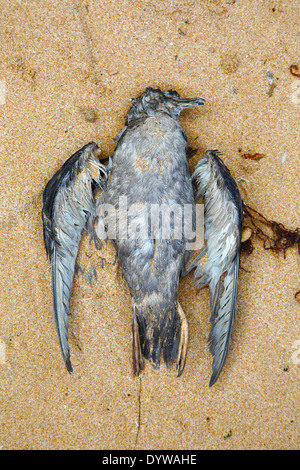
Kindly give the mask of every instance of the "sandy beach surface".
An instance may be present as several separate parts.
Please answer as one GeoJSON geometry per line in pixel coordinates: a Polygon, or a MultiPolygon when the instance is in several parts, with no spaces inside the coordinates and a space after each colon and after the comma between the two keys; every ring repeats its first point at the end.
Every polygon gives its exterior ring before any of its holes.
{"type": "Polygon", "coordinates": [[[67,158],[89,141],[96,141],[106,157],[114,151],[114,138],[123,126],[131,100],[149,86],[176,90],[184,97],[204,97],[206,106],[185,112],[180,119],[197,154],[190,160],[192,170],[207,149],[218,149],[239,186],[244,201],[267,217],[293,229],[300,226],[299,201],[299,150],[300,78],[290,73],[290,65],[300,65],[299,34],[300,3],[295,0],[214,1],[64,0],[0,1],[0,230],[0,448],[5,449],[182,449],[299,449],[300,304],[293,295],[300,289],[300,261],[296,246],[288,250],[285,256],[265,250],[258,238],[253,241],[255,249],[251,255],[242,254],[237,316],[231,351],[218,382],[209,389],[212,359],[208,349],[209,319],[209,293],[207,287],[196,294],[191,274],[180,284],[179,299],[189,323],[189,341],[186,368],[181,378],[162,364],[159,372],[147,364],[139,379],[132,373],[131,304],[129,292],[110,243],[98,253],[85,237],[81,245],[78,262],[82,268],[75,279],[72,299],[69,338],[74,372],[70,376],[64,366],[59,347],[53,314],[50,265],[44,250],[41,218],[42,194],[46,184],[67,158]],[[266,155],[261,160],[244,160],[245,153],[266,155]]]}

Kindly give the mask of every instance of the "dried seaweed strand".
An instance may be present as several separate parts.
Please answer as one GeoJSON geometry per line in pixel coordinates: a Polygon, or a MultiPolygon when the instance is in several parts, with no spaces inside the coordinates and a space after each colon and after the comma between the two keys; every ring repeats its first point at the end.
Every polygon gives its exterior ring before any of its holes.
{"type": "Polygon", "coordinates": [[[287,248],[288,249],[298,244],[298,251],[300,256],[300,228],[296,228],[295,230],[288,229],[281,223],[275,221],[271,221],[254,209],[244,203],[243,208],[245,217],[248,218],[252,226],[254,234],[263,241],[264,247],[265,249],[269,249],[275,252],[283,252],[285,258],[287,248]],[[268,227],[271,231],[271,235],[270,235],[264,231],[263,227],[268,227]]]}
{"type": "Polygon", "coordinates": [[[256,160],[260,160],[261,158],[265,158],[266,156],[264,154],[256,153],[254,154],[247,153],[243,154],[243,156],[244,159],[256,160]]]}

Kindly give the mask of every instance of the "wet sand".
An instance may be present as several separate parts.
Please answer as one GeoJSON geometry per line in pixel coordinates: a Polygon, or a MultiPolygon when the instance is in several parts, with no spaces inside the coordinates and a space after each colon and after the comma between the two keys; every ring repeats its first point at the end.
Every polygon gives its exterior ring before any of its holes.
{"type": "Polygon", "coordinates": [[[192,274],[181,282],[179,299],[189,322],[189,342],[186,368],[181,378],[163,365],[158,372],[148,364],[140,378],[133,377],[131,355],[131,304],[128,289],[114,260],[114,251],[110,243],[99,253],[84,238],[78,260],[84,271],[76,277],[71,305],[70,344],[74,372],[69,376],[61,358],[52,309],[50,266],[44,251],[41,220],[42,192],[47,182],[69,156],[89,141],[95,140],[106,157],[114,151],[114,138],[122,127],[131,99],[150,86],[176,90],[184,97],[200,96],[206,99],[205,107],[188,111],[180,117],[191,143],[199,152],[190,160],[192,169],[207,149],[219,149],[234,178],[245,178],[238,183],[244,201],[268,217],[292,228],[299,227],[299,135],[300,79],[290,74],[290,65],[299,64],[299,5],[297,1],[252,1],[212,1],[95,1],[0,1],[0,156],[1,278],[0,347],[0,448],[10,449],[299,449],[300,305],[293,296],[300,287],[299,257],[296,248],[288,251],[285,258],[265,250],[259,240],[254,240],[255,251],[250,255],[242,255],[237,317],[231,351],[219,380],[213,388],[208,387],[212,362],[207,341],[210,327],[208,289],[195,293],[192,274]],[[242,159],[243,153],[261,153],[266,157],[256,162],[242,159]],[[97,278],[88,275],[96,269],[97,278]]]}

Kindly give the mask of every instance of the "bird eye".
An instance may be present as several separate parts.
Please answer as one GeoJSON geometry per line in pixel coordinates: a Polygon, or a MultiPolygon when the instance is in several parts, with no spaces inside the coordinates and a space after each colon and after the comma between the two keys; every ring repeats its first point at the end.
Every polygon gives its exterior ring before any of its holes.
{"type": "Polygon", "coordinates": [[[168,90],[166,93],[168,96],[173,97],[171,96],[178,98],[180,98],[180,96],[176,91],[172,90],[168,90]]]}

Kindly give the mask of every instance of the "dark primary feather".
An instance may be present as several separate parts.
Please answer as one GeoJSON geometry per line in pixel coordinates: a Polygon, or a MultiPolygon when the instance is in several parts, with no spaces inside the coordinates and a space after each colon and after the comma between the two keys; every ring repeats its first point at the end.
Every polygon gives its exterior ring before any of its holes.
{"type": "Polygon", "coordinates": [[[209,385],[212,386],[217,380],[225,362],[228,354],[232,337],[236,306],[238,282],[239,264],[239,256],[236,256],[224,277],[224,280],[219,280],[216,290],[215,298],[213,303],[211,316],[212,326],[209,336],[209,340],[210,344],[209,348],[211,353],[214,357],[213,362],[213,371],[209,385]]]}
{"type": "Polygon", "coordinates": [[[243,213],[242,202],[237,186],[229,171],[221,159],[217,151],[209,151],[197,164],[193,177],[197,190],[197,197],[202,197],[205,205],[205,234],[206,246],[205,251],[208,255],[206,264],[202,268],[200,261],[204,252],[194,261],[196,285],[204,286],[209,283],[211,296],[210,304],[212,325],[209,337],[210,351],[213,356],[213,370],[210,382],[210,387],[215,383],[224,365],[229,350],[233,329],[237,298],[240,249],[243,213]]]}
{"type": "Polygon", "coordinates": [[[45,247],[51,262],[54,312],[61,350],[68,371],[72,372],[68,339],[68,324],[69,304],[75,268],[75,264],[82,232],[86,226],[88,218],[95,218],[95,201],[93,195],[93,181],[102,185],[106,176],[105,167],[98,161],[99,150],[96,144],[92,142],[85,146],[68,159],[57,173],[51,178],[46,187],[43,196],[43,208],[42,212],[45,247]],[[91,175],[95,175],[96,168],[96,177],[91,175]]]}

